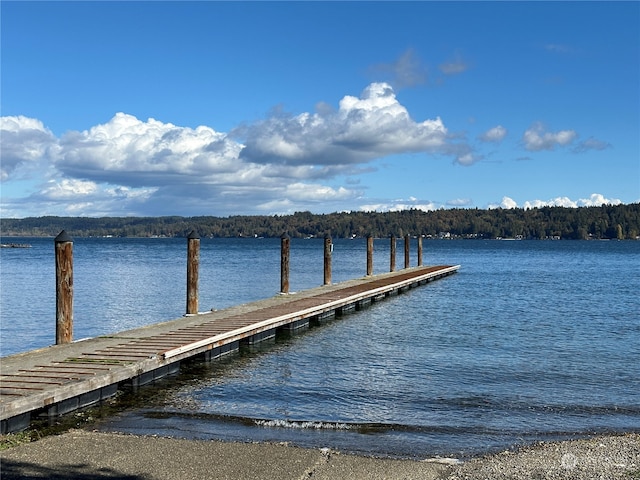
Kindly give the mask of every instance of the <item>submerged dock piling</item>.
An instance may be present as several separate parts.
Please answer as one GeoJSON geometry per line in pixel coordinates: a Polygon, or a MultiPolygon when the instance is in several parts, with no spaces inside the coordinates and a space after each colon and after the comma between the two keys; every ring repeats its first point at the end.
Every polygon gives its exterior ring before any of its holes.
{"type": "Polygon", "coordinates": [[[198,313],[199,295],[198,291],[199,271],[199,261],[200,239],[196,232],[192,231],[187,238],[187,272],[186,315],[194,315],[198,313]]]}
{"type": "Polygon", "coordinates": [[[367,266],[366,275],[369,276],[373,275],[373,257],[374,241],[373,237],[370,233],[367,237],[367,266]]]}
{"type": "Polygon", "coordinates": [[[404,238],[404,268],[406,269],[410,267],[410,235],[406,234],[404,238]]]}
{"type": "Polygon", "coordinates": [[[290,262],[290,239],[289,234],[285,233],[281,237],[281,288],[280,292],[283,294],[289,293],[289,284],[290,262]]]}
{"type": "Polygon", "coordinates": [[[56,344],[64,344],[71,343],[73,339],[73,240],[64,230],[54,239],[55,247],[56,285],[56,344]]]}
{"type": "Polygon", "coordinates": [[[330,285],[332,281],[332,257],[333,247],[331,235],[327,234],[324,238],[324,285],[330,285]]]}
{"type": "Polygon", "coordinates": [[[396,239],[395,235],[392,234],[390,237],[390,272],[394,272],[396,268],[396,239]]]}

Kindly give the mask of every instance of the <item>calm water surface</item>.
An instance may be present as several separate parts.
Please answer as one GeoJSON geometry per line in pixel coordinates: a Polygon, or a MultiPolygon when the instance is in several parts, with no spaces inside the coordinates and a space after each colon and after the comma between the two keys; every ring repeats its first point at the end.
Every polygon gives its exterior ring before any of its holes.
{"type": "MultiPolygon", "coordinates": [[[[308,447],[332,447],[344,451],[404,457],[477,454],[537,440],[556,439],[594,433],[640,431],[640,279],[640,242],[460,241],[424,241],[424,264],[462,264],[459,273],[304,332],[196,369],[169,381],[141,407],[129,409],[102,425],[102,429],[185,437],[261,441],[287,441],[308,447]]],[[[185,239],[77,239],[74,244],[75,338],[95,336],[181,316],[185,308],[185,239]]],[[[20,240],[34,245],[31,249],[1,249],[1,308],[2,355],[46,346],[54,342],[55,298],[53,239],[20,240]]],[[[279,239],[201,240],[200,310],[224,307],[272,296],[279,290],[279,239]]],[[[291,291],[301,290],[322,284],[322,240],[292,240],[291,291]]],[[[362,276],[367,268],[365,240],[334,241],[333,282],[362,276]]],[[[376,240],[374,266],[377,274],[388,270],[388,240],[376,240]]],[[[403,265],[400,241],[397,265],[403,265]]]]}

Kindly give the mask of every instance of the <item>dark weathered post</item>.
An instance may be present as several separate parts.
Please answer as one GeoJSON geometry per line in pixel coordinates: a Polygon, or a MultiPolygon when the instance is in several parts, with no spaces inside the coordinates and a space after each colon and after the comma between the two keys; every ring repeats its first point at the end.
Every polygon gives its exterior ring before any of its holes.
{"type": "Polygon", "coordinates": [[[373,238],[371,234],[370,233],[367,237],[367,276],[371,276],[373,273],[373,238]]]}
{"type": "Polygon", "coordinates": [[[396,268],[396,239],[395,235],[391,235],[390,240],[390,272],[394,272],[396,268]]]}
{"type": "Polygon", "coordinates": [[[423,239],[422,235],[418,235],[417,248],[417,254],[418,256],[417,263],[418,267],[423,265],[423,239]]]}
{"type": "Polygon", "coordinates": [[[332,281],[332,254],[333,248],[331,235],[327,234],[324,238],[324,285],[329,285],[332,281]]]}
{"type": "Polygon", "coordinates": [[[289,292],[289,274],[290,252],[290,238],[286,232],[281,237],[281,293],[285,294],[289,292]]]}
{"type": "Polygon", "coordinates": [[[409,268],[410,266],[410,235],[406,233],[404,240],[404,268],[409,268]]]}
{"type": "Polygon", "coordinates": [[[199,261],[200,239],[196,232],[192,231],[187,238],[187,278],[186,311],[187,315],[197,314],[199,300],[198,291],[199,269],[199,261]]]}
{"type": "Polygon", "coordinates": [[[64,344],[71,343],[73,339],[73,240],[64,230],[54,239],[55,247],[56,279],[56,344],[64,344]]]}

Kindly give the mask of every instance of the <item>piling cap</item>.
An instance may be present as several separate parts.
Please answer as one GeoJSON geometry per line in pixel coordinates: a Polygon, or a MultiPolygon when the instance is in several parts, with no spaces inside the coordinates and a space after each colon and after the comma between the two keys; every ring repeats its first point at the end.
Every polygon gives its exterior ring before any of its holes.
{"type": "Polygon", "coordinates": [[[62,230],[58,236],[54,238],[55,243],[73,242],[73,239],[69,236],[65,230],[62,230]]]}
{"type": "Polygon", "coordinates": [[[187,238],[190,239],[198,239],[200,238],[198,234],[194,231],[196,230],[192,230],[190,234],[189,234],[187,238]]]}
{"type": "Polygon", "coordinates": [[[281,235],[281,239],[288,239],[290,238],[287,232],[285,232],[281,235]]]}

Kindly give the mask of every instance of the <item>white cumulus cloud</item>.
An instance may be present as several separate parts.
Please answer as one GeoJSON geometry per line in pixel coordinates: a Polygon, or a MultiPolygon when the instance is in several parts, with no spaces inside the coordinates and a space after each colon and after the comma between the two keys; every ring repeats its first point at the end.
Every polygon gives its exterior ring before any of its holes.
{"type": "Polygon", "coordinates": [[[45,127],[41,121],[23,116],[6,116],[0,118],[0,156],[1,160],[0,169],[0,181],[6,181],[21,166],[37,166],[42,159],[48,155],[50,150],[56,146],[56,139],[50,130],[45,127]]]}
{"type": "Polygon", "coordinates": [[[411,210],[432,211],[442,207],[434,202],[430,201],[421,200],[415,197],[411,196],[406,199],[396,199],[387,202],[371,203],[362,204],[359,209],[360,211],[369,212],[385,212],[411,210]]]}
{"type": "Polygon", "coordinates": [[[348,199],[353,198],[354,192],[343,187],[335,188],[327,186],[302,183],[288,184],[284,189],[283,193],[286,197],[296,201],[303,200],[308,200],[327,201],[348,199]]]}
{"type": "Polygon", "coordinates": [[[53,200],[67,200],[75,198],[79,196],[86,196],[94,194],[98,190],[98,186],[95,182],[72,179],[63,179],[62,181],[58,182],[52,180],[41,192],[41,196],[46,199],[53,200]]]}
{"type": "MultiPolygon", "coordinates": [[[[549,200],[530,200],[523,203],[522,208],[526,209],[548,207],[562,207],[571,208],[610,205],[618,205],[623,203],[620,199],[608,198],[601,194],[595,193],[586,198],[582,198],[577,200],[573,200],[566,196],[557,197],[549,200]]],[[[505,196],[500,203],[489,204],[488,208],[506,208],[504,209],[518,208],[518,203],[509,197],[505,196]]]]}
{"type": "Polygon", "coordinates": [[[507,129],[501,125],[492,128],[485,132],[479,137],[481,141],[488,142],[493,142],[498,143],[502,141],[506,137],[507,133],[507,129]]]}
{"type": "Polygon", "coordinates": [[[531,126],[523,135],[523,142],[526,149],[530,151],[553,150],[559,146],[566,146],[573,142],[577,137],[577,133],[572,130],[563,130],[555,132],[546,131],[545,126],[538,122],[531,126]]]}
{"type": "Polygon", "coordinates": [[[574,208],[578,206],[578,203],[565,196],[563,197],[557,197],[553,199],[547,201],[537,200],[529,201],[525,201],[522,207],[526,209],[533,208],[540,208],[548,206],[557,206],[570,208],[574,208]]]}
{"type": "Polygon", "coordinates": [[[468,152],[457,156],[456,160],[456,164],[457,163],[464,166],[468,166],[472,165],[481,159],[482,157],[477,155],[472,152],[468,152]]]}
{"type": "Polygon", "coordinates": [[[69,132],[60,139],[59,155],[56,159],[56,167],[69,176],[133,186],[148,185],[158,185],[175,182],[177,177],[201,178],[216,174],[236,171],[238,153],[243,146],[208,127],[200,126],[195,129],[180,127],[153,119],[142,121],[133,116],[119,112],[108,122],[82,132],[69,132]]]}
{"type": "Polygon", "coordinates": [[[545,201],[539,200],[528,201],[523,204],[523,208],[539,208],[547,206],[556,206],[572,208],[583,207],[609,205],[617,205],[623,203],[618,199],[610,199],[601,194],[594,193],[587,198],[583,198],[576,200],[572,200],[566,196],[553,198],[553,199],[545,201]]]}
{"type": "Polygon", "coordinates": [[[391,86],[385,83],[373,83],[364,90],[360,97],[346,96],[340,101],[338,110],[319,113],[304,113],[296,116],[276,115],[238,132],[244,139],[245,147],[240,154],[242,160],[259,163],[280,163],[290,165],[324,165],[365,163],[388,155],[412,152],[442,153],[447,145],[447,129],[439,117],[418,122],[413,120],[404,106],[399,103],[391,86]]]}
{"type": "Polygon", "coordinates": [[[517,202],[516,202],[511,198],[507,196],[504,196],[501,202],[496,204],[496,203],[489,204],[487,208],[492,209],[500,208],[507,209],[517,208],[518,207],[517,202]]]}
{"type": "Polygon", "coordinates": [[[579,199],[578,204],[580,206],[590,206],[613,205],[618,205],[623,203],[620,199],[609,199],[605,197],[602,194],[594,193],[585,199],[579,199]]]}

